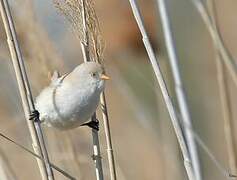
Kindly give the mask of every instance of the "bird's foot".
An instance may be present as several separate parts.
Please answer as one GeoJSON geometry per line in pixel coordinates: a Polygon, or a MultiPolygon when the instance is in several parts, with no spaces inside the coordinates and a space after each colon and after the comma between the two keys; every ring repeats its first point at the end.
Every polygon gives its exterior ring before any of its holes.
{"type": "Polygon", "coordinates": [[[96,118],[96,120],[93,120],[87,123],[82,124],[81,126],[87,126],[97,131],[99,131],[99,122],[96,118]]]}
{"type": "Polygon", "coordinates": [[[32,112],[31,113],[29,117],[29,121],[30,120],[34,122],[38,122],[41,120],[39,119],[40,113],[36,110],[35,110],[32,112]]]}

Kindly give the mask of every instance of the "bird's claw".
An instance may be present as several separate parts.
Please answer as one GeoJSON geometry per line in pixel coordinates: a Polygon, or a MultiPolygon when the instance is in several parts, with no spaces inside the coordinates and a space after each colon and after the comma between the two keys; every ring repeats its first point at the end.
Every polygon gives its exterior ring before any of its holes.
{"type": "Polygon", "coordinates": [[[34,112],[33,110],[29,116],[29,120],[36,122],[40,121],[39,120],[40,113],[36,110],[34,110],[34,112]]]}
{"type": "Polygon", "coordinates": [[[87,123],[82,124],[81,126],[87,126],[97,131],[99,131],[99,122],[100,121],[96,120],[97,121],[93,120],[87,123]]]}

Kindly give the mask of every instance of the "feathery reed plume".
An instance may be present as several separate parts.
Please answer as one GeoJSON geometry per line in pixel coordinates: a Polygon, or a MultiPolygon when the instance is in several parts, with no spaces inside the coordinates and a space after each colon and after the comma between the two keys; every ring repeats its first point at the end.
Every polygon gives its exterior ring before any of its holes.
{"type": "MultiPolygon", "coordinates": [[[[220,97],[222,108],[224,124],[225,136],[227,145],[228,159],[230,171],[231,174],[237,174],[236,153],[235,155],[234,139],[233,126],[231,121],[233,120],[231,108],[231,101],[228,89],[227,75],[226,68],[221,58],[222,58],[221,54],[219,53],[217,48],[215,48],[216,50],[216,64],[218,80],[220,97]]],[[[207,5],[212,21],[213,27],[214,27],[218,34],[220,34],[217,22],[217,14],[215,5],[215,1],[211,0],[207,0],[207,5]]]]}
{"type": "MultiPolygon", "coordinates": [[[[86,4],[87,20],[87,30],[89,43],[89,47],[91,58],[95,61],[101,63],[99,64],[103,64],[103,63],[104,41],[101,35],[98,18],[97,17],[94,8],[92,0],[87,0],[85,4],[86,4]]],[[[104,122],[105,133],[107,146],[107,151],[109,166],[110,172],[110,176],[111,180],[116,180],[117,178],[116,172],[115,161],[113,151],[111,134],[108,114],[108,110],[106,100],[105,92],[102,92],[100,99],[101,107],[102,111],[102,115],[104,122]]]]}
{"type": "MultiPolygon", "coordinates": [[[[87,25],[86,23],[87,28],[88,42],[89,54],[91,55],[90,58],[99,63],[103,64],[103,63],[104,41],[103,41],[100,30],[99,23],[98,19],[95,12],[92,0],[87,0],[85,4],[86,14],[87,19],[86,17],[87,25]]],[[[105,133],[107,146],[108,162],[109,160],[110,176],[111,180],[115,180],[117,179],[116,172],[115,163],[112,144],[112,140],[111,136],[109,120],[105,92],[102,92],[100,99],[101,106],[104,123],[105,133]]]]}
{"type": "MultiPolygon", "coordinates": [[[[54,0],[55,5],[58,9],[67,19],[71,24],[74,32],[81,43],[81,46],[84,62],[87,62],[92,60],[94,60],[90,58],[90,50],[89,43],[90,43],[88,31],[88,20],[88,16],[87,3],[83,0],[70,0],[66,1],[62,0],[54,0]]],[[[93,159],[95,163],[96,172],[96,176],[97,180],[104,180],[102,165],[100,153],[100,149],[99,138],[98,132],[92,128],[93,146],[94,155],[93,153],[93,159]]],[[[95,121],[97,120],[96,115],[96,113],[92,116],[91,121],[95,121]]],[[[90,25],[90,28],[93,29],[93,25],[90,25]]]]}
{"type": "MultiPolygon", "coordinates": [[[[76,0],[72,0],[64,2],[57,0],[55,0],[56,7],[62,12],[71,23],[75,33],[81,42],[82,46],[84,60],[89,58],[90,60],[98,62],[103,64],[104,41],[103,41],[100,30],[99,23],[98,19],[95,12],[93,2],[92,0],[83,1],[76,0]]],[[[111,135],[108,114],[105,95],[104,91],[101,95],[100,99],[102,111],[102,114],[104,121],[105,132],[107,145],[107,150],[110,172],[111,180],[116,180],[116,175],[115,162],[113,152],[111,135]]]]}
{"type": "MultiPolygon", "coordinates": [[[[92,56],[90,58],[97,62],[98,62],[103,65],[103,63],[104,41],[103,41],[100,30],[99,23],[98,19],[95,12],[92,0],[87,0],[85,4],[86,13],[87,27],[88,43],[89,43],[88,47],[90,52],[88,53],[92,56]]],[[[107,146],[107,151],[109,166],[110,172],[110,176],[111,180],[115,180],[117,179],[116,172],[115,163],[112,144],[112,140],[111,136],[109,120],[105,92],[102,92],[100,99],[101,107],[102,111],[102,115],[104,122],[105,133],[107,146]]]]}
{"type": "Polygon", "coordinates": [[[158,82],[160,86],[164,100],[170,116],[176,135],[177,138],[181,149],[184,160],[184,164],[189,180],[194,180],[195,178],[193,171],[193,168],[190,161],[190,158],[187,146],[185,140],[183,133],[182,135],[182,130],[179,123],[178,119],[177,114],[173,105],[167,89],[166,84],[164,80],[163,75],[160,69],[160,67],[157,61],[155,54],[148,37],[140,11],[138,7],[137,2],[136,0],[129,0],[133,13],[134,16],[137,23],[143,39],[142,39],[146,49],[153,68],[155,74],[158,82]]]}
{"type": "Polygon", "coordinates": [[[89,47],[91,58],[92,59],[102,64],[103,64],[103,52],[104,54],[105,43],[102,37],[100,29],[99,23],[94,7],[93,1],[92,0],[88,0],[86,1],[85,1],[87,17],[87,31],[88,35],[89,47]]]}
{"type": "Polygon", "coordinates": [[[199,159],[197,150],[196,143],[193,136],[191,131],[188,129],[192,129],[192,122],[189,109],[188,107],[186,95],[183,85],[180,73],[179,66],[178,57],[177,55],[175,42],[173,36],[172,30],[171,29],[169,16],[168,14],[165,0],[157,0],[162,26],[165,39],[166,46],[168,54],[172,72],[175,85],[175,89],[176,95],[178,101],[180,113],[181,113],[182,119],[184,121],[188,124],[190,128],[188,128],[184,127],[184,132],[185,138],[189,152],[193,169],[196,180],[202,180],[202,178],[199,159]]]}
{"type": "MultiPolygon", "coordinates": [[[[90,57],[89,46],[89,39],[87,25],[87,13],[86,9],[85,0],[81,0],[80,2],[81,2],[82,21],[83,33],[83,40],[81,40],[81,46],[84,59],[84,63],[85,62],[91,61],[90,57]]],[[[104,180],[103,170],[100,152],[100,145],[98,131],[97,131],[94,129],[92,129],[93,145],[93,155],[92,159],[94,160],[95,164],[96,176],[97,180],[104,180]]],[[[93,113],[95,114],[91,117],[91,121],[97,121],[96,113],[93,113]]]]}
{"type": "Polygon", "coordinates": [[[70,22],[71,28],[74,33],[81,43],[84,43],[87,47],[88,45],[89,57],[93,60],[102,63],[103,59],[104,45],[105,44],[101,35],[98,18],[97,18],[96,14],[92,0],[86,0],[84,3],[85,12],[86,20],[84,25],[83,20],[83,8],[81,0],[67,0],[69,1],[61,0],[53,0],[55,6],[64,17],[70,22]]]}
{"type": "Polygon", "coordinates": [[[43,137],[43,134],[40,125],[39,121],[34,122],[29,120],[29,114],[35,110],[33,99],[29,83],[24,64],[19,45],[17,40],[17,36],[15,30],[14,24],[12,19],[10,10],[9,5],[7,0],[0,0],[0,8],[1,14],[5,29],[7,35],[9,48],[12,58],[13,65],[15,70],[17,80],[21,97],[25,115],[32,139],[33,145],[34,151],[35,149],[36,154],[42,157],[44,161],[37,159],[38,165],[43,179],[47,179],[52,180],[54,179],[53,173],[49,163],[49,160],[43,137]]]}

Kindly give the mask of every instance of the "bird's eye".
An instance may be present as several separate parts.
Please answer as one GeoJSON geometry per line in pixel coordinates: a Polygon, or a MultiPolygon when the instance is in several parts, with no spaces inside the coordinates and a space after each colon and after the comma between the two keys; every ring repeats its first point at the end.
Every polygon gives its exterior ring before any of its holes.
{"type": "Polygon", "coordinates": [[[96,77],[96,73],[91,73],[92,78],[93,77],[96,77]]]}

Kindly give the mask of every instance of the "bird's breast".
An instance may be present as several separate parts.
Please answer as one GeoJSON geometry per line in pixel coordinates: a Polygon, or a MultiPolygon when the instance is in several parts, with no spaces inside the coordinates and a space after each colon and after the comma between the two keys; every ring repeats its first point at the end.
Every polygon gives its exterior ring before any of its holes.
{"type": "Polygon", "coordinates": [[[80,126],[82,124],[89,120],[89,119],[96,110],[97,106],[98,106],[99,100],[100,92],[95,89],[97,88],[73,88],[69,86],[59,87],[55,92],[52,92],[51,99],[52,104],[52,108],[54,112],[48,112],[52,114],[52,118],[48,118],[48,123],[52,125],[61,129],[67,129],[80,126]]]}

